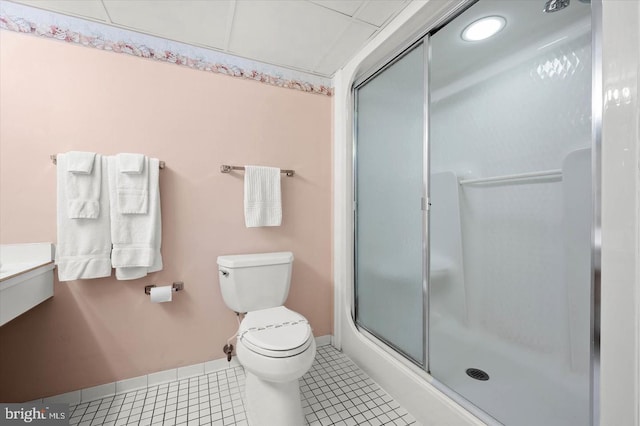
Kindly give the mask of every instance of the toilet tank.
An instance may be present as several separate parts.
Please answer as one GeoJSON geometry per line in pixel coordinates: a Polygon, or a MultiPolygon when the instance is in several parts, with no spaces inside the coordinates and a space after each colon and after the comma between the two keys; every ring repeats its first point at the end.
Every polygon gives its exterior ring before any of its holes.
{"type": "Polygon", "coordinates": [[[293,256],[292,252],[268,253],[218,256],[217,261],[219,272],[218,276],[222,295],[226,305],[235,312],[247,312],[275,307],[283,305],[288,295],[290,285],[293,256]]]}

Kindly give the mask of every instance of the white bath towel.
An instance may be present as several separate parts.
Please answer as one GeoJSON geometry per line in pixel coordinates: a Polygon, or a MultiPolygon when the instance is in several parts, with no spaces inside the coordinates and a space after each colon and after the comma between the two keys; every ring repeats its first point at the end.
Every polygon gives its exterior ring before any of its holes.
{"type": "MultiPolygon", "coordinates": [[[[111,256],[111,262],[116,271],[116,278],[122,280],[130,280],[144,277],[148,273],[161,270],[163,266],[161,252],[161,218],[159,180],[159,160],[154,158],[147,158],[143,174],[148,176],[149,192],[148,210],[146,214],[124,214],[120,212],[116,201],[111,204],[111,233],[113,245],[111,256]]],[[[118,162],[117,157],[108,157],[109,191],[113,199],[117,200],[118,185],[117,181],[124,175],[118,171],[118,162]]]]}
{"type": "Polygon", "coordinates": [[[85,218],[86,219],[94,219],[98,218],[100,211],[100,205],[99,201],[101,190],[102,179],[101,172],[101,165],[97,164],[94,168],[96,154],[92,152],[84,152],[72,151],[65,154],[60,154],[64,159],[64,165],[57,170],[63,170],[66,168],[67,175],[65,181],[67,204],[67,217],[73,219],[85,218]]]}
{"type": "Polygon", "coordinates": [[[149,183],[150,175],[148,171],[149,165],[149,158],[141,154],[116,154],[118,172],[116,176],[117,198],[118,211],[122,214],[147,214],[148,210],[149,196],[149,183]]]}
{"type": "Polygon", "coordinates": [[[110,258],[111,246],[109,211],[109,192],[107,188],[107,174],[106,159],[99,155],[95,155],[94,162],[91,172],[98,184],[97,199],[98,207],[94,211],[98,216],[91,218],[70,218],[69,209],[68,180],[77,178],[80,174],[69,172],[68,161],[70,157],[66,154],[58,154],[57,159],[57,232],[56,263],[58,267],[58,276],[60,281],[106,277],[111,276],[111,262],[110,258]]]}
{"type": "Polygon", "coordinates": [[[245,166],[244,187],[244,203],[245,223],[247,227],[276,226],[280,226],[282,219],[280,172],[279,168],[256,166],[245,166]]]}

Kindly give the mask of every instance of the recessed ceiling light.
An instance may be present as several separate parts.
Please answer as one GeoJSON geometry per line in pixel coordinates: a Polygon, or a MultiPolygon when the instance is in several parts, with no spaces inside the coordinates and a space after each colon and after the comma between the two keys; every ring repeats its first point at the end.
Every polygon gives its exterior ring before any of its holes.
{"type": "Polygon", "coordinates": [[[475,21],[467,26],[463,31],[461,35],[462,39],[466,41],[478,41],[486,39],[494,35],[503,29],[506,24],[506,19],[500,16],[488,16],[475,21]]]}

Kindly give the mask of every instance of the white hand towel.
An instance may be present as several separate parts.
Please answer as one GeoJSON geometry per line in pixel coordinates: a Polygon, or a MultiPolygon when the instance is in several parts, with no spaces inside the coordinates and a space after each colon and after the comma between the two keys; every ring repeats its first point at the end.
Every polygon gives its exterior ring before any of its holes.
{"type": "Polygon", "coordinates": [[[67,204],[67,217],[71,219],[95,219],[99,217],[100,209],[100,205],[99,201],[102,181],[101,174],[101,164],[94,165],[96,154],[91,152],[84,152],[72,151],[65,154],[60,154],[64,159],[63,166],[58,165],[58,170],[66,170],[67,174],[65,181],[67,204]]]}
{"type": "Polygon", "coordinates": [[[117,204],[119,213],[124,214],[147,214],[149,201],[149,160],[146,156],[139,154],[116,154],[117,166],[116,184],[117,190],[117,204]]]}
{"type": "Polygon", "coordinates": [[[99,155],[95,155],[95,163],[92,167],[92,174],[98,184],[97,198],[98,206],[95,212],[99,214],[94,218],[69,218],[68,180],[77,175],[69,172],[68,161],[69,157],[65,154],[58,154],[57,160],[57,243],[55,256],[58,269],[58,276],[60,281],[106,277],[111,276],[111,262],[110,258],[111,242],[109,211],[109,192],[107,188],[107,174],[106,159],[99,155]]]}
{"type": "MultiPolygon", "coordinates": [[[[129,280],[145,277],[147,273],[159,271],[163,268],[162,258],[160,250],[161,244],[161,218],[159,180],[159,160],[154,158],[147,158],[144,170],[142,174],[148,176],[149,188],[148,212],[144,214],[124,214],[120,212],[115,202],[111,204],[111,233],[113,244],[111,259],[112,266],[116,269],[116,278],[120,280],[129,280]]],[[[116,157],[108,157],[109,191],[112,197],[117,198],[118,191],[117,180],[121,178],[123,174],[118,171],[118,162],[116,157]]]]}
{"type": "Polygon", "coordinates": [[[122,153],[117,155],[118,161],[119,172],[123,173],[127,173],[138,174],[142,173],[144,169],[144,165],[146,157],[141,154],[122,153]]]}
{"type": "Polygon", "coordinates": [[[280,168],[253,166],[245,166],[244,187],[244,201],[245,223],[247,227],[276,226],[280,226],[282,219],[281,193],[280,180],[280,168]]]}
{"type": "Polygon", "coordinates": [[[91,174],[93,167],[96,154],[92,152],[71,151],[66,154],[67,156],[67,171],[78,174],[91,174]]]}

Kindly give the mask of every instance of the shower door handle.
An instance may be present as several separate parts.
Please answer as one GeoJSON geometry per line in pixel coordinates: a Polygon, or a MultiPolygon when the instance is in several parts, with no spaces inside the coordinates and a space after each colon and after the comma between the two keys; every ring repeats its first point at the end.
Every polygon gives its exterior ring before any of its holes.
{"type": "Polygon", "coordinates": [[[429,198],[421,197],[421,210],[425,211],[429,211],[430,209],[431,204],[429,198]]]}

